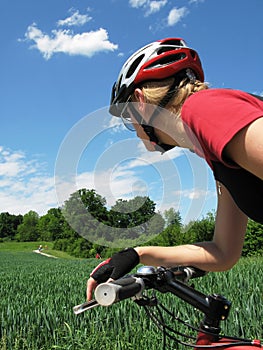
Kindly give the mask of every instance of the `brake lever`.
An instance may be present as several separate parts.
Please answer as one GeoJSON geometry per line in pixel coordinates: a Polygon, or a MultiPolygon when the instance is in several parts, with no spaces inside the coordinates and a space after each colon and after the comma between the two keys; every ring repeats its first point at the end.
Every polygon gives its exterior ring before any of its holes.
{"type": "Polygon", "coordinates": [[[73,309],[74,314],[76,314],[77,315],[82,313],[86,311],[99,305],[97,301],[94,298],[93,300],[74,306],[73,309]]]}

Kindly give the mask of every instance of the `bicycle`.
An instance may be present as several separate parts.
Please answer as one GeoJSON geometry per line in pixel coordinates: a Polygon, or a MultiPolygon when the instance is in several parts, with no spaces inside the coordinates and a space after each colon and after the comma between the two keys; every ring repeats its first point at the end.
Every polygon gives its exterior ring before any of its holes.
{"type": "Polygon", "coordinates": [[[149,266],[141,266],[135,274],[128,275],[116,281],[99,284],[95,290],[95,299],[73,307],[74,314],[79,314],[99,305],[104,306],[108,306],[126,299],[130,298],[137,304],[145,309],[146,313],[163,333],[163,349],[165,349],[167,337],[171,338],[181,345],[193,348],[194,350],[217,349],[244,350],[255,350],[258,348],[262,349],[263,346],[260,340],[251,340],[232,336],[222,335],[221,330],[220,323],[228,318],[231,302],[221,295],[216,294],[206,295],[195,289],[189,285],[190,279],[196,278],[204,276],[207,273],[194,267],[180,267],[168,268],[160,267],[156,268],[149,266]],[[156,292],[171,293],[190,305],[195,308],[201,311],[204,317],[198,328],[191,325],[176,316],[159,301],[156,292]],[[193,337],[179,332],[165,323],[162,311],[170,316],[174,320],[183,324],[196,332],[197,336],[193,337]],[[182,341],[179,337],[191,338],[192,342],[186,341],[182,341]],[[148,297],[149,289],[154,291],[152,295],[148,297]],[[157,313],[153,311],[157,309],[157,313]]]}

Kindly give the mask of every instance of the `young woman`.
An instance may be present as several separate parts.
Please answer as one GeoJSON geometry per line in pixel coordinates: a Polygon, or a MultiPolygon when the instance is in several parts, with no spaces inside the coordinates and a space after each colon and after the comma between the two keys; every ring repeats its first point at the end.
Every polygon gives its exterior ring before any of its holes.
{"type": "Polygon", "coordinates": [[[207,161],[213,172],[218,188],[218,203],[213,241],[172,247],[144,247],[128,248],[117,253],[111,258],[98,265],[91,274],[87,284],[87,300],[92,299],[92,292],[98,284],[109,279],[116,279],[126,274],[140,262],[146,265],[161,266],[191,265],[207,271],[221,271],[229,269],[238,261],[242,250],[248,217],[263,224],[263,101],[258,97],[241,91],[228,89],[210,89],[204,82],[204,75],[200,60],[196,51],[187,47],[183,39],[170,38],[154,42],[140,49],[128,59],[122,68],[117,81],[113,87],[110,114],[123,118],[125,122],[133,126],[149,151],[157,150],[164,152],[176,146],[189,148],[207,161]]]}

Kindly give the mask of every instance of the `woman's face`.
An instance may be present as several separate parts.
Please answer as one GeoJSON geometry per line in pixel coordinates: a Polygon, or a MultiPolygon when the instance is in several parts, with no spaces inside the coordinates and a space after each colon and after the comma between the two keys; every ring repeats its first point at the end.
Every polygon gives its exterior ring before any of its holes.
{"type": "Polygon", "coordinates": [[[137,123],[135,123],[133,124],[136,131],[137,136],[141,139],[145,146],[147,150],[152,152],[156,151],[155,146],[150,140],[148,135],[145,132],[142,126],[137,123]]]}
{"type": "MultiPolygon", "coordinates": [[[[148,135],[145,133],[144,129],[141,125],[144,120],[146,125],[150,125],[154,128],[154,132],[158,139],[160,143],[168,144],[174,146],[178,146],[175,140],[165,132],[165,125],[164,121],[162,117],[164,117],[161,113],[155,117],[152,123],[151,123],[150,119],[156,108],[156,106],[151,105],[147,104],[140,110],[138,110],[138,104],[134,108],[134,103],[132,108],[128,107],[128,111],[130,116],[131,121],[136,132],[138,137],[142,140],[145,146],[148,151],[156,151],[155,146],[150,140],[148,135]],[[133,112],[136,107],[137,108],[136,113],[136,118],[133,112]]],[[[171,131],[169,128],[169,132],[171,131]]]]}

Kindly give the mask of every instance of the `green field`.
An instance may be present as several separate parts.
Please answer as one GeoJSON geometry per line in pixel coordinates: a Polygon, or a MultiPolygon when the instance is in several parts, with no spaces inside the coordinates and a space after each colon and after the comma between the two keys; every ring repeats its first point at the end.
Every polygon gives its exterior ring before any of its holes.
{"type": "Polygon", "coordinates": [[[54,256],[58,258],[72,259],[76,259],[75,258],[66,253],[61,251],[53,250],[53,243],[43,241],[35,242],[20,242],[10,241],[0,242],[0,253],[3,252],[13,252],[11,253],[19,252],[30,253],[37,249],[38,249],[39,245],[41,245],[45,248],[44,252],[54,256]]]}
{"type": "MultiPolygon", "coordinates": [[[[4,245],[0,243],[0,315],[1,319],[0,332],[0,349],[35,350],[64,349],[85,350],[113,350],[162,349],[162,335],[146,317],[144,311],[130,300],[115,305],[109,308],[98,307],[76,317],[71,310],[73,306],[85,301],[85,287],[88,274],[97,263],[95,259],[86,260],[61,258],[51,259],[32,252],[38,246],[29,244],[12,246],[4,245]]],[[[224,273],[212,273],[194,283],[196,288],[205,293],[219,293],[231,300],[233,304],[229,319],[223,326],[223,331],[231,335],[243,336],[263,339],[262,327],[263,313],[263,289],[262,280],[263,258],[242,259],[231,271],[224,273]]],[[[199,313],[174,297],[167,295],[161,295],[164,304],[180,315],[185,320],[195,323],[200,317],[199,313]]],[[[182,349],[170,341],[168,349],[182,349]]],[[[54,256],[58,253],[49,249],[54,256]]],[[[178,330],[182,331],[182,327],[178,324],[178,330]]]]}

